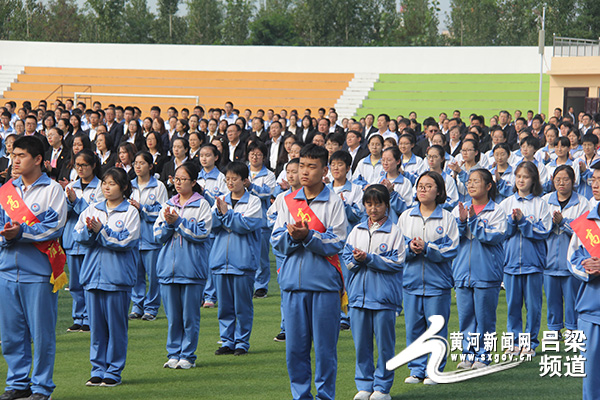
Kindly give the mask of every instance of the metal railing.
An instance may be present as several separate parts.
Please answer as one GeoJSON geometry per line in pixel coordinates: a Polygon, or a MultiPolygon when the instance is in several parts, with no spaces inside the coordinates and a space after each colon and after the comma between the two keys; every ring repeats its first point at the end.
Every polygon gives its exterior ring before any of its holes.
{"type": "Polygon", "coordinates": [[[600,40],[595,40],[571,38],[553,36],[553,57],[572,57],[595,56],[600,56],[600,40]]]}
{"type": "MultiPolygon", "coordinates": [[[[58,92],[61,94],[57,96],[57,100],[58,99],[64,102],[64,100],[73,97],[69,94],[65,95],[64,93],[64,89],[66,86],[71,87],[84,87],[83,92],[77,92],[83,94],[87,94],[91,92],[92,88],[90,85],[74,84],[61,84],[44,99],[47,101],[51,98],[54,94],[58,92]]],[[[75,103],[76,105],[76,100],[75,103]]]]}
{"type": "Polygon", "coordinates": [[[77,102],[77,98],[82,96],[90,99],[94,96],[108,97],[106,96],[115,97],[124,97],[147,98],[166,98],[189,99],[195,99],[197,105],[199,105],[199,96],[183,95],[177,95],[143,94],[134,94],[112,93],[85,92],[74,92],[74,99],[75,105],[77,102]]]}

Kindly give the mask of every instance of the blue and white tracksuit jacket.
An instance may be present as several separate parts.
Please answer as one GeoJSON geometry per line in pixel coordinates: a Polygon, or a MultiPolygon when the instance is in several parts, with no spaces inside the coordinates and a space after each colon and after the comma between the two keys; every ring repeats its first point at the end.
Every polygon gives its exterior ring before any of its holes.
{"type": "Polygon", "coordinates": [[[586,169],[580,171],[580,181],[579,185],[576,190],[579,194],[583,195],[586,199],[591,200],[593,197],[593,193],[591,187],[591,180],[593,173],[593,169],[590,168],[591,166],[600,160],[600,156],[594,154],[594,158],[589,163],[585,156],[583,156],[575,160],[575,163],[579,165],[580,162],[582,162],[586,165],[586,169]]]}
{"type": "Polygon", "coordinates": [[[374,166],[371,160],[371,154],[359,161],[356,169],[353,174],[352,181],[356,184],[364,188],[366,185],[375,183],[379,181],[381,176],[385,173],[382,166],[381,159],[378,160],[374,166]]]}
{"type": "Polygon", "coordinates": [[[479,169],[485,169],[484,164],[480,158],[480,161],[476,164],[468,171],[464,169],[464,164],[462,168],[461,166],[461,171],[457,174],[456,179],[456,185],[457,185],[459,201],[464,203],[471,200],[471,198],[468,192],[467,186],[467,182],[472,171],[479,169]]]}
{"type": "Polygon", "coordinates": [[[492,168],[490,171],[496,183],[497,190],[496,201],[499,205],[504,199],[513,195],[514,193],[515,177],[514,172],[514,168],[509,164],[507,168],[504,173],[500,176],[500,180],[496,182],[496,171],[497,167],[492,168]]]}
{"type": "Polygon", "coordinates": [[[162,206],[167,200],[167,190],[162,182],[151,176],[149,181],[143,189],[140,189],[137,178],[132,181],[132,190],[131,199],[137,201],[140,205],[139,213],[141,222],[140,243],[140,250],[149,250],[158,249],[162,246],[154,240],[154,224],[160,213],[162,206]]]}
{"type": "MultiPolygon", "coordinates": [[[[547,193],[555,189],[553,185],[552,179],[554,172],[558,167],[557,160],[555,159],[546,164],[546,169],[549,176],[549,180],[546,184],[544,188],[547,193]]],[[[572,167],[574,171],[575,175],[575,181],[573,185],[573,189],[576,190],[580,184],[580,179],[581,171],[580,173],[579,163],[574,161],[568,158],[565,164],[572,167]]]]}
{"type": "MultiPolygon", "coordinates": [[[[409,179],[404,177],[403,175],[400,175],[391,182],[394,190],[390,194],[390,205],[389,216],[392,220],[393,224],[397,222],[400,215],[406,210],[412,207],[415,194],[412,184],[409,179]]],[[[377,183],[381,183],[384,179],[388,179],[387,175],[383,175],[377,183]]]]}
{"type": "MultiPolygon", "coordinates": [[[[463,353],[477,355],[477,361],[489,364],[488,359],[482,355],[486,353],[484,346],[484,334],[496,332],[496,312],[501,284],[503,279],[504,253],[503,245],[506,229],[506,217],[504,213],[493,200],[489,200],[483,209],[473,217],[469,217],[464,222],[460,220],[458,206],[453,213],[456,218],[461,238],[457,256],[453,263],[453,272],[459,317],[459,325],[463,338],[463,353]],[[470,347],[469,334],[479,333],[478,346],[470,347]]],[[[472,202],[467,202],[464,207],[470,208],[472,202]]]]}
{"type": "MultiPolygon", "coordinates": [[[[567,255],[569,261],[568,268],[575,277],[582,281],[576,300],[576,311],[578,315],[577,328],[583,331],[586,337],[585,346],[586,352],[581,354],[586,358],[585,370],[587,375],[583,380],[583,400],[594,400],[600,398],[600,280],[597,275],[588,274],[581,263],[591,257],[589,253],[576,234],[572,234],[567,255]]],[[[598,213],[598,207],[595,205],[590,208],[590,212],[586,218],[593,220],[598,224],[600,217],[598,213]]]]}
{"type": "Polygon", "coordinates": [[[409,179],[413,185],[415,185],[420,175],[427,170],[427,165],[422,158],[419,157],[414,154],[412,154],[409,160],[405,160],[402,154],[402,168],[403,176],[409,179]]]}
{"type": "Polygon", "coordinates": [[[216,198],[225,194],[228,193],[227,187],[224,174],[220,172],[218,168],[214,167],[209,173],[203,167],[201,170],[198,177],[197,182],[204,190],[204,197],[209,203],[211,207],[213,206],[216,198]]]}
{"type": "MultiPolygon", "coordinates": [[[[348,229],[347,231],[349,234],[353,227],[355,226],[363,220],[365,215],[365,210],[362,202],[363,190],[361,186],[348,180],[342,187],[333,187],[333,182],[326,185],[333,192],[339,195],[343,196],[343,200],[345,208],[345,211],[348,223],[348,229]]],[[[285,198],[281,200],[285,203],[285,198]]]]}

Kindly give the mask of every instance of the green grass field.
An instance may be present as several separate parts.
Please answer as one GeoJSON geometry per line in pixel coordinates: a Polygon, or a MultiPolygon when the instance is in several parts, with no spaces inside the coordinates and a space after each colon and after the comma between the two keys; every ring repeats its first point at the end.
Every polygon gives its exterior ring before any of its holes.
{"type": "MultiPolygon", "coordinates": [[[[485,116],[487,122],[492,115],[496,115],[504,108],[512,113],[519,108],[524,114],[530,109],[537,112],[538,104],[539,75],[535,74],[381,74],[379,81],[375,83],[374,88],[357,111],[357,116],[362,117],[369,113],[375,114],[386,113],[393,117],[400,114],[407,116],[412,110],[417,112],[419,122],[429,116],[437,117],[442,111],[451,116],[454,109],[460,109],[464,119],[472,113],[485,116]]],[[[549,76],[543,78],[542,112],[547,112],[548,106],[549,76]]]]}
{"type": "MultiPolygon", "coordinates": [[[[291,398],[285,360],[285,344],[274,342],[273,338],[279,331],[279,292],[277,283],[272,279],[268,298],[254,300],[255,312],[250,352],[245,357],[215,356],[214,352],[218,347],[219,334],[216,309],[203,309],[198,350],[197,368],[189,370],[171,370],[161,368],[166,359],[165,349],[167,324],[162,308],[156,321],[134,321],[130,323],[127,362],[123,375],[123,384],[114,388],[88,387],[84,385],[90,374],[89,353],[89,335],[81,333],[67,333],[66,328],[71,325],[71,297],[67,291],[61,291],[59,298],[59,317],[57,325],[57,352],[54,378],[57,387],[53,395],[53,400],[86,399],[193,399],[197,398],[216,399],[251,399],[278,400],[291,398]]],[[[402,382],[409,372],[405,365],[396,371],[396,380],[391,392],[394,399],[531,399],[581,399],[581,379],[539,377],[539,354],[533,361],[503,372],[461,383],[429,387],[422,385],[407,385],[402,382]]],[[[352,399],[356,391],[354,383],[354,349],[351,332],[341,332],[338,347],[337,399],[352,399]]],[[[506,303],[502,290],[498,310],[498,331],[500,336],[506,326],[506,303]]],[[[404,320],[402,315],[397,321],[397,336],[396,353],[405,347],[404,320]]],[[[449,332],[458,330],[456,306],[453,298],[449,332]]],[[[4,379],[7,366],[2,358],[0,362],[0,376],[4,379]]],[[[453,370],[457,363],[449,363],[445,371],[453,370]]],[[[542,320],[542,330],[546,329],[545,314],[542,320]]]]}

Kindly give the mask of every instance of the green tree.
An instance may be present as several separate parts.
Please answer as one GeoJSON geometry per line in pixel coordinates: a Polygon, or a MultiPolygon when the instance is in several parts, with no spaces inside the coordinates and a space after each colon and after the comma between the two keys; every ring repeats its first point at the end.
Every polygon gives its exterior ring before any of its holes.
{"type": "Polygon", "coordinates": [[[178,11],[180,0],[158,0],[158,17],[155,22],[155,28],[154,30],[157,43],[182,43],[186,33],[187,27],[186,20],[182,17],[176,15],[178,11]]]}
{"type": "Polygon", "coordinates": [[[221,28],[222,40],[222,44],[229,45],[240,45],[245,44],[249,37],[250,32],[249,28],[252,18],[254,8],[249,0],[225,0],[225,17],[221,28]]]}
{"type": "Polygon", "coordinates": [[[124,24],[124,18],[125,0],[86,0],[86,7],[87,11],[84,23],[85,30],[82,32],[83,40],[92,42],[109,43],[121,42],[126,41],[123,28],[124,24]]]}
{"type": "Polygon", "coordinates": [[[540,28],[540,16],[541,8],[536,0],[499,0],[498,39],[498,44],[506,46],[535,46],[538,42],[538,31],[540,28]]]}
{"type": "Polygon", "coordinates": [[[124,36],[129,43],[154,43],[154,39],[152,33],[152,29],[155,19],[155,15],[148,10],[147,0],[128,0],[125,7],[124,14],[124,19],[125,23],[124,30],[124,36]]]}
{"type": "Polygon", "coordinates": [[[333,5],[333,0],[297,0],[295,10],[295,29],[302,44],[308,46],[325,46],[330,45],[330,41],[333,29],[332,22],[335,17],[333,5]]]}
{"type": "Polygon", "coordinates": [[[221,26],[223,18],[222,7],[221,1],[217,0],[187,0],[188,9],[187,20],[187,29],[186,43],[208,45],[218,44],[221,36],[221,26]]]}
{"type": "Polygon", "coordinates": [[[577,12],[577,15],[573,30],[576,37],[581,38],[593,39],[597,40],[600,36],[600,2],[597,0],[579,0],[579,4],[577,12]]]}
{"type": "Polygon", "coordinates": [[[46,28],[47,40],[51,41],[66,42],[79,42],[81,37],[82,16],[75,0],[50,0],[47,9],[47,26],[46,28]]]}
{"type": "Polygon", "coordinates": [[[438,27],[439,22],[437,16],[439,9],[439,2],[436,0],[402,0],[401,17],[402,23],[400,45],[419,46],[434,46],[439,44],[440,38],[438,27]]]}
{"type": "Polygon", "coordinates": [[[454,45],[469,46],[489,46],[497,43],[497,33],[498,9],[496,0],[452,0],[450,5],[451,11],[447,24],[450,35],[450,44],[454,45]]]}
{"type": "Polygon", "coordinates": [[[26,19],[22,2],[18,0],[8,0],[0,2],[0,40],[18,40],[22,39],[23,25],[26,19]]]}
{"type": "Polygon", "coordinates": [[[400,41],[401,16],[396,7],[396,0],[374,0],[375,6],[371,7],[367,6],[370,10],[375,10],[375,14],[367,13],[366,12],[364,24],[368,27],[370,25],[374,27],[375,42],[372,44],[384,46],[392,46],[397,45],[400,41]]]}
{"type": "Polygon", "coordinates": [[[298,45],[300,41],[295,31],[294,22],[293,6],[290,0],[267,0],[262,4],[257,13],[255,18],[250,25],[250,35],[249,44],[254,45],[270,45],[283,46],[298,45]]]}

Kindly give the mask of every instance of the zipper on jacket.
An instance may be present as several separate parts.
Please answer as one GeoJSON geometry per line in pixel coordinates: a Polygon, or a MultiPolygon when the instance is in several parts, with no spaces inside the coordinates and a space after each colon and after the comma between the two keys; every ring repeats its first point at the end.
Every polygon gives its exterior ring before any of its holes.
{"type": "MultiPolygon", "coordinates": [[[[367,275],[365,272],[363,280],[363,309],[365,305],[366,293],[366,281],[367,275]]],[[[367,250],[367,254],[368,254],[372,251],[370,250],[371,248],[372,234],[370,230],[371,229],[368,229],[369,237],[368,245],[367,250]]]]}
{"type": "MultiPolygon", "coordinates": [[[[425,254],[421,253],[422,259],[422,273],[423,291],[423,295],[425,295],[425,268],[424,255],[425,254]]],[[[425,228],[426,220],[421,216],[423,222],[422,235],[422,239],[425,243],[425,228]]]]}

